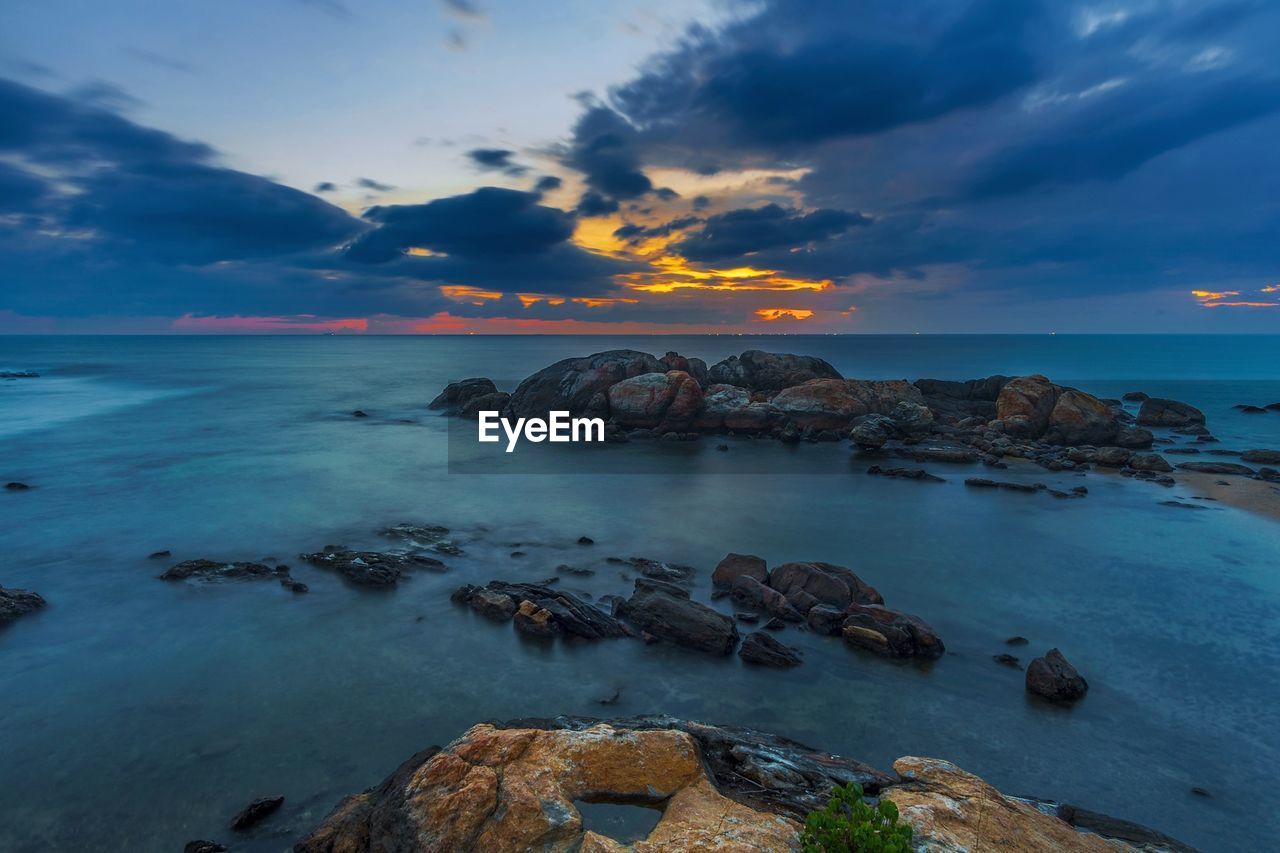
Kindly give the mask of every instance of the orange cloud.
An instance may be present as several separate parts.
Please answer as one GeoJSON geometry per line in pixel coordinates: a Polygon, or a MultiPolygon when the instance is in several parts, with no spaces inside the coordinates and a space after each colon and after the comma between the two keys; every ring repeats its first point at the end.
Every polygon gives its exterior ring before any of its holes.
{"type": "Polygon", "coordinates": [[[692,266],[681,256],[669,255],[649,261],[656,271],[620,274],[615,280],[633,290],[655,293],[670,293],[679,290],[747,291],[823,291],[833,286],[829,279],[816,280],[780,275],[778,270],[759,269],[748,266],[725,269],[702,269],[692,266]]]}
{"type": "Polygon", "coordinates": [[[259,333],[274,332],[321,332],[336,331],[366,332],[369,324],[366,318],[317,319],[315,315],[306,314],[287,316],[248,316],[236,315],[226,316],[206,315],[198,316],[188,312],[172,322],[172,328],[197,332],[259,333]]]}
{"type": "MultiPolygon", "coordinates": [[[[1247,298],[1233,299],[1241,296],[1241,291],[1218,291],[1194,290],[1190,294],[1196,298],[1201,306],[1210,308],[1223,307],[1254,308],[1280,308],[1280,301],[1258,301],[1247,298]]],[[[1280,284],[1261,288],[1258,293],[1269,294],[1280,291],[1280,284]]]]}
{"type": "Polygon", "coordinates": [[[460,301],[469,301],[475,305],[481,305],[486,301],[500,300],[504,293],[497,291],[492,291],[464,285],[444,285],[439,288],[442,294],[448,298],[460,301]]]}
{"type": "Polygon", "coordinates": [[[589,297],[575,297],[571,300],[576,303],[582,304],[589,308],[605,307],[617,304],[638,304],[639,300],[630,298],[624,298],[620,297],[612,298],[601,297],[597,298],[589,297]]]}
{"type": "Polygon", "coordinates": [[[430,317],[416,322],[409,331],[424,334],[573,334],[590,335],[613,334],[653,335],[664,334],[716,334],[725,332],[724,326],[706,324],[683,324],[679,323],[659,324],[636,321],[587,321],[572,319],[551,320],[532,318],[466,318],[453,316],[446,312],[440,312],[430,317]]]}
{"type": "Polygon", "coordinates": [[[755,310],[755,314],[760,317],[762,321],[770,322],[784,319],[803,320],[811,318],[814,314],[813,310],[805,309],[775,308],[764,308],[755,310]]]}

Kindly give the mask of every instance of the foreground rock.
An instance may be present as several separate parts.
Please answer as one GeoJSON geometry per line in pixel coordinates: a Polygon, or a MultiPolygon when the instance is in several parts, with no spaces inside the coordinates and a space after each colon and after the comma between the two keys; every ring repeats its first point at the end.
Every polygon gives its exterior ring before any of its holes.
{"type": "Polygon", "coordinates": [[[997,416],[1008,436],[1026,439],[1042,439],[1051,444],[1064,445],[1112,445],[1122,429],[1116,410],[1099,399],[1080,390],[1056,385],[1040,374],[1013,378],[1002,387],[997,400],[997,416]]]}
{"type": "Polygon", "coordinates": [[[0,627],[21,616],[29,614],[46,607],[47,603],[43,597],[32,591],[21,589],[0,587],[0,627]]]}
{"type": "Polygon", "coordinates": [[[703,407],[704,397],[702,389],[698,382],[686,372],[674,370],[664,373],[651,373],[620,381],[609,387],[607,394],[609,410],[615,421],[625,427],[649,428],[664,432],[689,430],[703,407]]]}
{"type": "Polygon", "coordinates": [[[635,590],[630,599],[620,605],[619,612],[621,616],[651,636],[679,645],[718,655],[729,655],[738,642],[739,635],[733,619],[690,599],[688,591],[674,584],[648,578],[636,578],[635,590]]]}
{"type": "Polygon", "coordinates": [[[259,823],[280,809],[285,800],[285,796],[271,796],[255,800],[246,806],[232,821],[231,828],[236,831],[245,831],[259,823]]]}
{"type": "Polygon", "coordinates": [[[476,418],[480,410],[502,411],[509,399],[510,395],[498,391],[494,383],[486,378],[473,378],[451,383],[429,404],[429,409],[442,410],[447,414],[476,418]]]}
{"type": "Polygon", "coordinates": [[[1088,683],[1067,660],[1058,649],[1054,648],[1042,657],[1035,658],[1027,667],[1025,682],[1027,690],[1050,700],[1068,702],[1076,700],[1084,696],[1088,689],[1088,683]]]}
{"type": "Polygon", "coordinates": [[[944,654],[945,646],[934,630],[919,617],[891,610],[882,606],[853,604],[845,612],[845,618],[841,624],[841,633],[845,640],[851,644],[883,656],[935,660],[944,654]]]}
{"type": "Polygon", "coordinates": [[[1076,830],[1057,814],[1073,816],[1101,832],[1119,828],[1149,851],[1187,849],[1152,831],[1059,804],[1034,805],[1005,796],[977,777],[941,760],[909,757],[896,762],[898,774],[881,772],[857,761],[823,753],[782,737],[748,729],[716,726],[659,715],[608,721],[572,717],[478,724],[443,749],[434,746],[413,756],[376,787],[341,801],[312,833],[295,846],[296,853],[373,853],[377,851],[540,851],[600,853],[607,851],[697,851],[797,850],[803,816],[824,804],[833,786],[857,781],[867,794],[893,800],[914,831],[917,849],[935,851],[1021,850],[1110,851],[1140,848],[1076,830]],[[663,814],[647,838],[627,847],[584,827],[577,801],[650,806],[663,814]]]}
{"type": "Polygon", "coordinates": [[[633,633],[615,618],[569,593],[534,584],[506,583],[495,580],[484,587],[466,585],[453,592],[452,601],[468,606],[484,615],[500,620],[514,619],[517,629],[536,636],[573,636],[591,640],[629,636],[633,633]]]}
{"type": "Polygon", "coordinates": [[[446,565],[437,559],[414,554],[400,554],[351,550],[342,546],[326,545],[322,551],[300,555],[301,559],[320,568],[335,570],[351,583],[361,586],[386,588],[395,586],[410,573],[420,570],[435,572],[447,571],[446,565]]]}

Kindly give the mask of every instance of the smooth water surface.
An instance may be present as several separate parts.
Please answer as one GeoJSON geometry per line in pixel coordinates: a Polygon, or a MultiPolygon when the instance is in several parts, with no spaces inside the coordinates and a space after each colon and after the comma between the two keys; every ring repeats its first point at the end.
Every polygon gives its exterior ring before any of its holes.
{"type": "Polygon", "coordinates": [[[0,584],[39,590],[51,606],[0,633],[0,850],[176,850],[193,837],[232,841],[227,822],[252,797],[285,793],[286,808],[236,849],[285,850],[345,795],[373,785],[419,748],[449,741],[477,720],[567,714],[608,716],[658,712],[756,726],[885,767],[905,753],[947,757],[1009,792],[1056,798],[1152,825],[1202,849],[1264,848],[1280,827],[1270,808],[1280,750],[1280,524],[1231,508],[1192,512],[1159,504],[1193,494],[1094,472],[1085,476],[1011,467],[1008,477],[1090,487],[1087,499],[967,491],[961,480],[982,470],[930,465],[947,483],[930,484],[870,478],[845,446],[734,441],[726,455],[710,440],[688,445],[637,443],[607,447],[643,475],[576,474],[566,453],[563,475],[448,475],[444,421],[424,407],[447,380],[476,375],[516,379],[561,357],[626,346],[716,359],[751,348],[821,354],[849,377],[961,378],[1035,371],[1108,397],[1135,388],[1201,405],[1223,447],[1280,447],[1280,414],[1241,415],[1232,404],[1280,402],[1280,337],[700,337],[696,338],[0,338],[0,369],[38,369],[41,378],[0,382],[0,481],[28,481],[30,492],[0,492],[0,584]],[[593,577],[564,577],[562,587],[594,596],[628,593],[632,578],[605,557],[644,555],[699,567],[695,598],[708,601],[710,570],[727,551],[846,564],[881,590],[890,605],[925,617],[945,639],[950,654],[931,666],[894,664],[790,628],[779,637],[805,651],[803,667],[766,672],[661,645],[537,643],[449,604],[449,592],[464,582],[546,579],[563,562],[597,569],[593,577]],[[466,551],[443,575],[418,575],[394,591],[362,591],[295,559],[328,543],[389,548],[378,529],[401,521],[447,524],[466,551]],[[1023,660],[1058,645],[1091,681],[1088,698],[1066,710],[1028,698],[1019,672],[991,662],[1015,633],[1031,638],[1023,660]],[[295,596],[272,582],[173,585],[155,578],[171,562],[146,559],[161,548],[177,559],[283,559],[312,592],[295,596]]]}

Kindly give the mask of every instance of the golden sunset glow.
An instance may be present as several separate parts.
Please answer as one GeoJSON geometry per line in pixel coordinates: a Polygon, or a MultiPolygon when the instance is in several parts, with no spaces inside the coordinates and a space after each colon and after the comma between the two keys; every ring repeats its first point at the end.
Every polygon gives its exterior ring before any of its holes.
{"type": "Polygon", "coordinates": [[[468,301],[476,305],[480,305],[487,301],[494,301],[502,298],[503,293],[464,285],[442,285],[440,289],[441,293],[448,298],[460,301],[468,301]]]}
{"type": "Polygon", "coordinates": [[[656,271],[623,274],[615,277],[621,284],[633,290],[652,293],[671,293],[678,290],[746,291],[825,291],[833,285],[829,279],[816,280],[780,275],[779,271],[744,267],[725,269],[700,269],[689,264],[683,257],[668,255],[649,262],[656,271]]]}
{"type": "MultiPolygon", "coordinates": [[[[1218,291],[1194,290],[1190,292],[1202,307],[1216,308],[1220,307],[1237,308],[1280,308],[1280,301],[1261,301],[1245,297],[1236,299],[1242,296],[1241,291],[1218,291]]],[[[1280,292],[1280,285],[1273,285],[1260,288],[1257,292],[1263,294],[1269,294],[1280,292]]]]}
{"type": "Polygon", "coordinates": [[[448,257],[447,253],[439,252],[420,247],[411,247],[406,250],[406,254],[415,257],[448,257]]]}
{"type": "Polygon", "coordinates": [[[805,320],[811,318],[814,314],[813,310],[805,309],[775,308],[764,308],[755,310],[755,313],[761,320],[769,322],[786,319],[799,320],[805,320]]]}
{"type": "Polygon", "coordinates": [[[597,298],[587,297],[576,297],[571,300],[575,303],[582,304],[589,308],[605,307],[620,304],[637,304],[639,300],[630,298],[614,297],[601,297],[597,298]]]}

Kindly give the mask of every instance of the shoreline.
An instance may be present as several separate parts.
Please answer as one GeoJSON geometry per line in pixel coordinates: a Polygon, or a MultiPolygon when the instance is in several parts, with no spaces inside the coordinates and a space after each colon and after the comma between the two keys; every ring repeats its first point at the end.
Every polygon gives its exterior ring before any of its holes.
{"type": "Polygon", "coordinates": [[[1280,487],[1270,482],[1239,477],[1232,477],[1229,482],[1223,480],[1221,475],[1182,471],[1178,471],[1175,476],[1177,483],[1193,490],[1200,496],[1210,498],[1217,503],[1274,521],[1280,521],[1280,487]]]}

